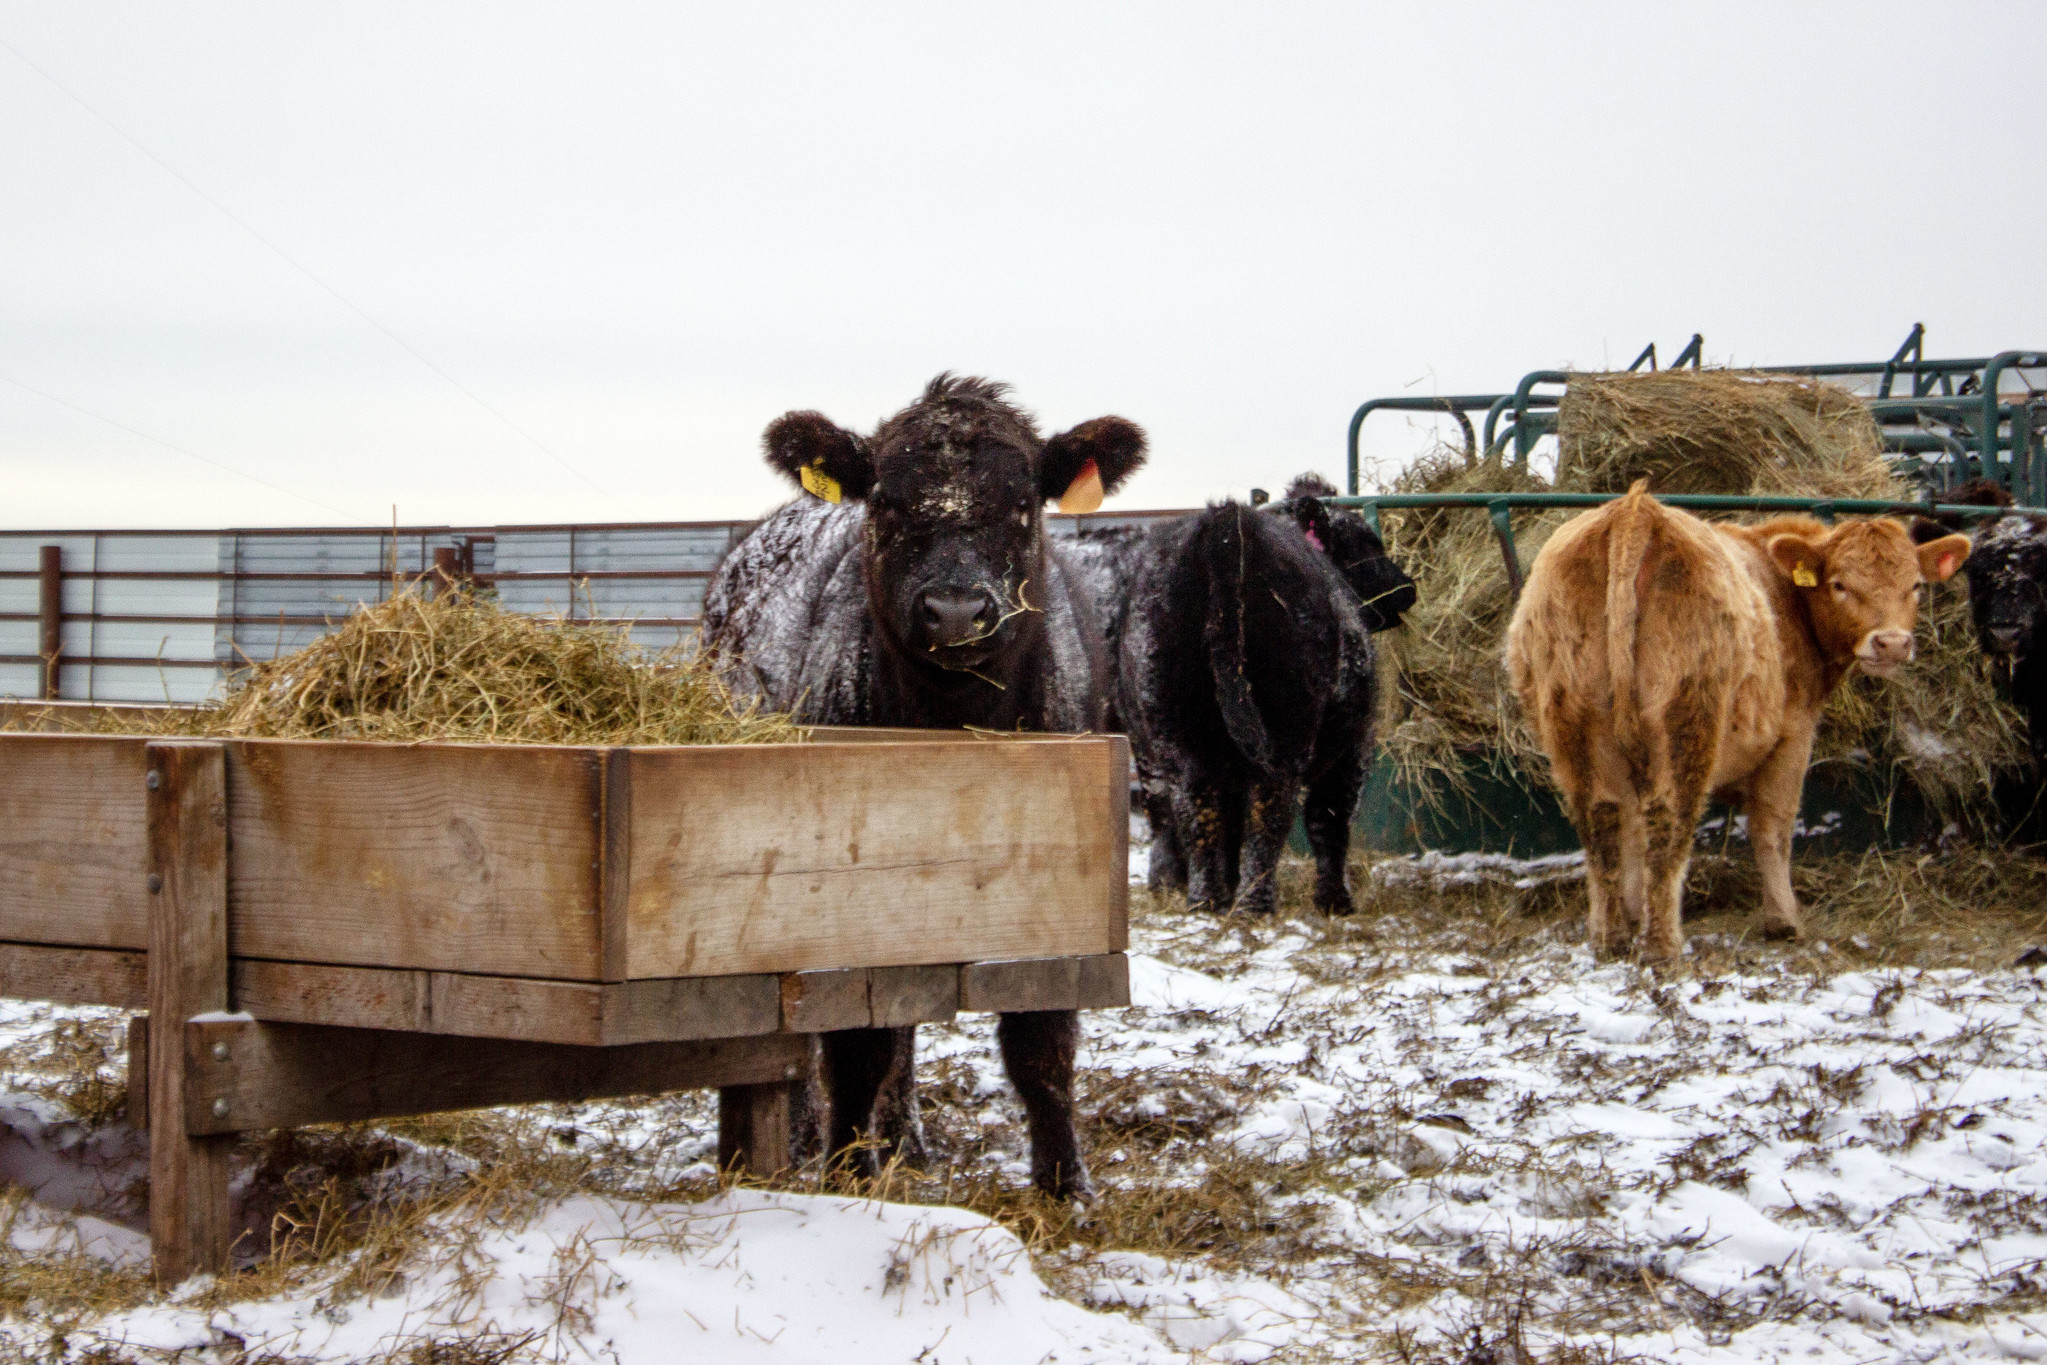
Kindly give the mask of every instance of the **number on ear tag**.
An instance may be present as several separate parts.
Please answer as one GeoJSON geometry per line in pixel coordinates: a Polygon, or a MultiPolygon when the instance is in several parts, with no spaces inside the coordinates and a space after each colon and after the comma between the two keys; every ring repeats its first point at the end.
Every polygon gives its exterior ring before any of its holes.
{"type": "Polygon", "coordinates": [[[1089,459],[1059,499],[1059,510],[1063,513],[1076,514],[1093,512],[1101,506],[1104,499],[1104,491],[1097,464],[1093,459],[1089,459]]]}
{"type": "Polygon", "coordinates": [[[1818,586],[1818,578],[1814,571],[1801,562],[1793,569],[1792,580],[1796,586],[1809,588],[1818,586]]]}
{"type": "Polygon", "coordinates": [[[798,471],[800,484],[806,491],[823,500],[835,504],[841,502],[842,492],[839,482],[826,473],[816,464],[802,466],[798,471]]]}

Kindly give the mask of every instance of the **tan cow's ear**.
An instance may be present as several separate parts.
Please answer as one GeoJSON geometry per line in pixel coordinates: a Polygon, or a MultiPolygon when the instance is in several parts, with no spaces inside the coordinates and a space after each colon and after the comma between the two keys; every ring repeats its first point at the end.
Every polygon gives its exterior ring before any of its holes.
{"type": "Polygon", "coordinates": [[[1767,551],[1780,572],[1796,586],[1803,588],[1814,588],[1820,584],[1819,572],[1823,555],[1818,547],[1802,536],[1788,532],[1771,537],[1767,544],[1767,551]]]}
{"type": "Polygon", "coordinates": [[[1951,577],[1967,559],[1972,547],[1968,538],[1960,534],[1951,534],[1916,547],[1922,577],[1930,581],[1943,581],[1951,577]]]}

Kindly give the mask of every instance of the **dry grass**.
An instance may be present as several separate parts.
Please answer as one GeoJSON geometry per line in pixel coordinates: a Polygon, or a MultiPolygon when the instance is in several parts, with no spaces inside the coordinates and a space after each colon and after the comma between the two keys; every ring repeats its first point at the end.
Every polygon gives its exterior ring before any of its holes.
{"type": "MultiPolygon", "coordinates": [[[[1417,581],[1417,600],[1399,630],[1376,637],[1383,657],[1391,663],[1396,686],[1382,686],[1381,750],[1407,786],[1428,791],[1439,779],[1457,780],[1463,754],[1493,751],[1524,770],[1542,764],[1539,746],[1521,719],[1503,667],[1504,638],[1513,607],[1503,559],[1489,518],[1479,509],[1422,509],[1385,512],[1382,520],[1389,550],[1417,581]]],[[[1468,466],[1456,453],[1440,451],[1424,457],[1396,479],[1390,492],[1546,492],[1548,484],[1528,468],[1494,459],[1468,466]]],[[[1526,564],[1571,512],[1520,513],[1515,520],[1517,551],[1526,564]]]]}
{"type": "MultiPolygon", "coordinates": [[[[1910,490],[1890,472],[1874,425],[1860,401],[1832,386],[1711,371],[1645,375],[1586,375],[1570,381],[1560,415],[1559,491],[1620,492],[1641,476],[1659,493],[1785,494],[1818,497],[1906,498],[1910,490]]],[[[1511,604],[1502,557],[1488,519],[1474,509],[1386,512],[1389,547],[1417,579],[1419,600],[1400,631],[1382,637],[1399,684],[1389,694],[1382,748],[1407,786],[1425,792],[1458,782],[1473,755],[1495,754],[1523,771],[1546,776],[1546,765],[1507,684],[1502,660],[1511,604]]],[[[1830,701],[1818,735],[1815,759],[1865,759],[1912,785],[1948,818],[1987,824],[1995,780],[2028,762],[2022,718],[1997,692],[1970,628],[1965,588],[1959,580],[1931,589],[1922,618],[1919,661],[1889,681],[1853,677],[1830,701]]],[[[1389,492],[1541,491],[1552,486],[1530,469],[1496,460],[1470,465],[1454,453],[1437,452],[1409,467],[1389,492]]],[[[1517,513],[1515,542],[1523,565],[1530,564],[1552,532],[1576,512],[1517,513]]]]}
{"type": "MultiPolygon", "coordinates": [[[[91,720],[95,728],[232,738],[277,738],[603,745],[737,744],[799,741],[806,733],[783,717],[735,701],[705,657],[681,646],[654,653],[633,643],[624,628],[539,619],[505,610],[490,598],[452,591],[432,598],[409,588],[351,613],[330,633],[297,652],[248,667],[218,705],[152,714],[114,713],[91,720]]],[[[25,709],[18,724],[48,726],[52,715],[25,709]]]]}

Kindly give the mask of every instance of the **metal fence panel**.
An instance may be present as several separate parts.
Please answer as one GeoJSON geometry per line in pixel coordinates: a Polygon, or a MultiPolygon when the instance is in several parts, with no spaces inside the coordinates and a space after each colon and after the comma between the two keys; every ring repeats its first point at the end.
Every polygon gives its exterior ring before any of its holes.
{"type": "Polygon", "coordinates": [[[215,660],[215,627],[211,619],[188,623],[102,621],[75,621],[64,624],[65,657],[69,658],[159,659],[210,663],[215,660]]]}
{"type": "Polygon", "coordinates": [[[188,704],[200,703],[218,694],[223,677],[217,669],[143,665],[95,664],[88,668],[67,666],[65,697],[86,696],[103,701],[188,704]],[[74,681],[70,674],[90,675],[74,681]]]}
{"type": "Polygon", "coordinates": [[[244,622],[237,628],[232,641],[225,644],[217,638],[215,642],[215,658],[223,668],[231,669],[276,658],[303,648],[330,632],[326,624],[268,624],[244,622]]]}
{"type": "Polygon", "coordinates": [[[54,544],[62,546],[67,567],[75,565],[89,567],[94,553],[96,537],[92,532],[58,532],[54,533],[0,533],[0,572],[34,574],[38,571],[40,550],[44,546],[54,544]]]}
{"type": "Polygon", "coordinates": [[[216,573],[222,566],[221,555],[224,537],[210,532],[189,535],[101,533],[95,537],[96,568],[100,572],[187,572],[216,573]]]}
{"type": "Polygon", "coordinates": [[[87,612],[100,616],[163,616],[201,618],[211,622],[220,610],[222,596],[220,579],[148,579],[103,577],[84,581],[68,579],[65,584],[65,611],[87,612]]]}
{"type": "MultiPolygon", "coordinates": [[[[217,693],[234,668],[294,651],[317,639],[359,604],[381,601],[393,590],[393,565],[407,584],[433,569],[436,551],[454,550],[457,565],[514,612],[619,622],[637,644],[657,650],[694,642],[711,571],[757,522],[475,528],[328,529],[209,532],[0,532],[0,695],[34,697],[40,686],[38,609],[40,548],[54,543],[63,547],[61,696],[108,701],[195,702],[217,693]]],[[[1046,519],[1051,535],[1069,537],[1081,527],[1140,524],[1178,513],[1099,513],[1046,519]]]]}

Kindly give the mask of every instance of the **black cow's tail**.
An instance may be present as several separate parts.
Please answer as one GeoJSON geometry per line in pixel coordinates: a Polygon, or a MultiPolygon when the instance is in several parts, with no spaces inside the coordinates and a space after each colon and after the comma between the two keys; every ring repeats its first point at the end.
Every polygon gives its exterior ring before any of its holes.
{"type": "Polygon", "coordinates": [[[1270,741],[1246,671],[1246,644],[1244,635],[1246,559],[1248,552],[1245,519],[1252,514],[1239,504],[1228,503],[1208,514],[1196,534],[1196,548],[1207,578],[1209,598],[1203,634],[1216,687],[1216,698],[1228,733],[1246,760],[1260,770],[1270,769],[1272,762],[1270,741]]]}

